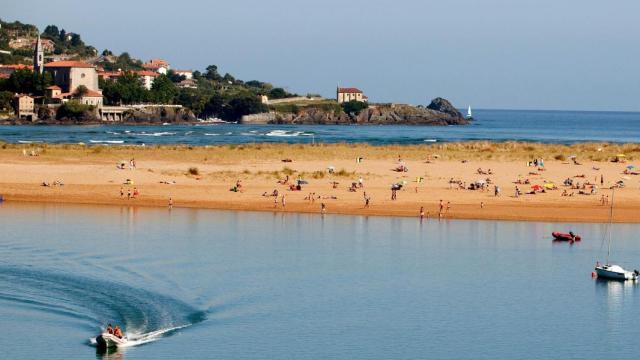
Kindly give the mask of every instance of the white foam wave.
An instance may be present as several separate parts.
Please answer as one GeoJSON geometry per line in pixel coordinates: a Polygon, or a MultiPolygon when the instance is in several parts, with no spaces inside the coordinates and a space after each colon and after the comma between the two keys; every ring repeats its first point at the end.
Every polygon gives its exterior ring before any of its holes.
{"type": "Polygon", "coordinates": [[[437,142],[437,139],[424,139],[423,142],[437,142]]]}
{"type": "Polygon", "coordinates": [[[163,136],[168,136],[177,134],[174,132],[162,132],[148,133],[142,132],[144,133],[139,133],[134,135],[141,136],[156,136],[154,137],[163,136]]]}
{"type": "Polygon", "coordinates": [[[222,134],[216,133],[204,133],[205,136],[218,136],[222,134]]]}
{"type": "Polygon", "coordinates": [[[286,130],[274,130],[265,134],[266,136],[279,137],[295,137],[299,136],[304,133],[301,131],[290,132],[286,130]]]}
{"type": "Polygon", "coordinates": [[[90,143],[101,144],[101,143],[110,144],[122,144],[125,142],[122,140],[89,140],[90,143]]]}
{"type": "Polygon", "coordinates": [[[37,140],[30,141],[28,140],[18,140],[18,143],[25,144],[30,144],[43,143],[43,141],[37,140]]]}

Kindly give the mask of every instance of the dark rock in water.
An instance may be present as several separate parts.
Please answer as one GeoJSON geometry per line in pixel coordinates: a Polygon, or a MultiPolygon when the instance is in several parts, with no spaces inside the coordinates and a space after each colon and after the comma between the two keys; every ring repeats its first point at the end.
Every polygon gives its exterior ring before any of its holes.
{"type": "Polygon", "coordinates": [[[452,117],[456,117],[463,118],[463,116],[448,100],[439,97],[432,100],[431,103],[426,108],[451,115],[452,117]]]}

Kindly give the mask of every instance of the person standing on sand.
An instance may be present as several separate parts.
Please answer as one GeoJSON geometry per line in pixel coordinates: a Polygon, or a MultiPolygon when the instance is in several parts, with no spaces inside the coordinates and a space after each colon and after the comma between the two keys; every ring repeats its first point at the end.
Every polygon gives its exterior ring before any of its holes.
{"type": "Polygon", "coordinates": [[[277,194],[274,198],[274,208],[277,208],[278,204],[278,198],[277,194]]]}
{"type": "Polygon", "coordinates": [[[325,203],[321,203],[321,213],[324,215],[326,211],[326,207],[325,203]]]}
{"type": "Polygon", "coordinates": [[[480,206],[482,210],[484,207],[484,202],[481,201],[480,206]]]}
{"type": "Polygon", "coordinates": [[[600,181],[602,187],[604,183],[604,181],[603,174],[601,174],[600,181]]]}
{"type": "Polygon", "coordinates": [[[130,187],[127,191],[127,196],[128,200],[130,200],[132,195],[130,187]]]}
{"type": "Polygon", "coordinates": [[[366,196],[368,197],[365,197],[365,208],[369,208],[370,202],[370,197],[366,196]]]}
{"type": "Polygon", "coordinates": [[[173,205],[173,200],[171,196],[169,199],[168,205],[169,209],[172,209],[173,205]]]}
{"type": "Polygon", "coordinates": [[[120,196],[122,200],[124,197],[124,191],[123,187],[120,187],[120,196]]]}
{"type": "Polygon", "coordinates": [[[281,200],[282,204],[282,208],[284,209],[286,205],[285,194],[283,194],[281,200]]]}
{"type": "Polygon", "coordinates": [[[419,216],[420,214],[420,220],[423,220],[424,218],[425,213],[424,212],[424,208],[425,207],[421,206],[419,216]]]}

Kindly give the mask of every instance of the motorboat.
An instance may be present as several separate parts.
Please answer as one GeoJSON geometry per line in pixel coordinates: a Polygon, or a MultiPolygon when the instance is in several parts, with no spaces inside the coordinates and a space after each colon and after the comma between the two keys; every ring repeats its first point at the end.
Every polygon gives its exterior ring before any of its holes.
{"type": "Polygon", "coordinates": [[[576,235],[571,232],[567,233],[557,232],[552,232],[552,236],[554,237],[554,240],[561,241],[581,241],[581,237],[578,235],[576,235]]]}
{"type": "Polygon", "coordinates": [[[596,265],[595,270],[598,278],[602,278],[618,280],[638,280],[640,273],[638,270],[630,271],[625,270],[621,266],[617,265],[596,265]]]}
{"type": "Polygon", "coordinates": [[[96,337],[96,341],[97,347],[102,348],[109,348],[120,347],[124,345],[128,342],[128,339],[125,337],[120,338],[112,334],[108,333],[103,333],[96,337]]]}

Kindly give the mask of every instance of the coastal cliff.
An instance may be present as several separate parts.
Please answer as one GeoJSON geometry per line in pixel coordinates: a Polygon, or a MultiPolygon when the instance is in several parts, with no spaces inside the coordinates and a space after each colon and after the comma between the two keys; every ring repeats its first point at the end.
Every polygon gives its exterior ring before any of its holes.
{"type": "Polygon", "coordinates": [[[469,123],[457,109],[446,99],[436,98],[427,107],[390,104],[372,105],[358,112],[333,111],[312,106],[299,108],[296,112],[280,112],[276,111],[265,113],[244,116],[241,122],[248,124],[319,124],[348,125],[352,124],[367,125],[430,125],[435,126],[458,125],[464,125],[469,123]]]}

